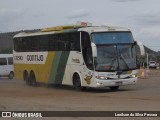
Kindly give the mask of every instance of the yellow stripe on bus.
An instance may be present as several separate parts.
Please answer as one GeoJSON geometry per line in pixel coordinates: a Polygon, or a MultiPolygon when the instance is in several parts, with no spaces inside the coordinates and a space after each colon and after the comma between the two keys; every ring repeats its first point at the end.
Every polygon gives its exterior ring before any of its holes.
{"type": "Polygon", "coordinates": [[[53,60],[55,56],[55,52],[48,52],[47,58],[45,64],[16,64],[14,65],[15,73],[15,77],[20,80],[23,80],[23,73],[25,69],[28,73],[28,75],[31,71],[32,69],[34,72],[36,77],[36,81],[39,82],[48,83],[48,82],[50,75],[52,64],[53,60]]]}

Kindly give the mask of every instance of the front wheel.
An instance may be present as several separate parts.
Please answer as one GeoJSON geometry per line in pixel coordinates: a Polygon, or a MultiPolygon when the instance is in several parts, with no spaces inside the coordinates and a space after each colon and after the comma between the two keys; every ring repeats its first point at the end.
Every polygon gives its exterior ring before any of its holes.
{"type": "Polygon", "coordinates": [[[78,74],[75,74],[73,77],[73,86],[77,89],[81,88],[81,82],[80,78],[78,74]]]}

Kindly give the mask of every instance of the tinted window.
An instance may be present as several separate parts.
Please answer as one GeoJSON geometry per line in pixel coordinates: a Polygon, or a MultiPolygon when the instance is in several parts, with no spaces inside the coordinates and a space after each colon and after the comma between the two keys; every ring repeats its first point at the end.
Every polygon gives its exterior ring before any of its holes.
{"type": "Polygon", "coordinates": [[[80,51],[80,33],[78,32],[74,32],[76,33],[65,33],[61,34],[47,35],[35,36],[19,38],[15,38],[14,41],[14,50],[20,52],[27,52],[44,51],[67,51],[71,50],[76,51],[80,51]]]}
{"type": "Polygon", "coordinates": [[[0,65],[7,65],[7,61],[6,58],[0,58],[0,65]]]}
{"type": "Polygon", "coordinates": [[[9,65],[13,65],[13,57],[9,57],[8,59],[8,63],[9,65]]]}
{"type": "Polygon", "coordinates": [[[129,32],[106,32],[102,33],[93,33],[92,35],[92,39],[95,44],[106,44],[121,43],[131,43],[135,42],[133,40],[132,34],[129,32]]]}

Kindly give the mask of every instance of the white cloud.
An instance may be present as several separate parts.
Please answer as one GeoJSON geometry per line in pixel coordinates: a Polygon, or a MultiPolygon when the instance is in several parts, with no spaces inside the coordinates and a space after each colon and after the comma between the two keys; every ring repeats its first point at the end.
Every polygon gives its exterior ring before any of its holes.
{"type": "Polygon", "coordinates": [[[159,12],[153,11],[149,11],[142,13],[136,16],[135,17],[134,19],[137,23],[145,25],[150,25],[155,26],[160,25],[160,12],[158,11],[159,12]]]}
{"type": "Polygon", "coordinates": [[[113,0],[111,1],[118,2],[132,2],[141,1],[143,0],[113,0]]]}
{"type": "Polygon", "coordinates": [[[151,27],[146,27],[141,29],[140,32],[142,34],[146,34],[147,36],[160,37],[160,26],[153,26],[151,27]]]}
{"type": "Polygon", "coordinates": [[[22,0],[0,0],[0,31],[3,32],[15,31],[18,30],[35,29],[60,25],[73,24],[77,21],[86,21],[91,22],[95,25],[103,25],[120,26],[125,27],[131,29],[136,38],[140,40],[144,40],[146,45],[150,45],[153,40],[155,44],[160,44],[160,10],[159,3],[160,5],[160,0],[110,0],[92,1],[92,5],[90,0],[83,0],[79,1],[71,0],[45,0],[47,1],[29,0],[26,1],[22,0]],[[148,39],[148,43],[146,43],[146,39],[148,39]]]}
{"type": "Polygon", "coordinates": [[[89,10],[85,9],[77,9],[79,10],[75,10],[71,12],[67,15],[67,18],[72,18],[70,19],[75,18],[81,18],[89,16],[90,14],[89,10]]]}
{"type": "Polygon", "coordinates": [[[17,17],[18,14],[18,16],[23,14],[24,12],[23,8],[12,9],[8,8],[2,8],[4,9],[0,9],[0,14],[1,18],[4,17],[8,17],[13,16],[17,17]]]}
{"type": "Polygon", "coordinates": [[[0,26],[2,30],[3,28],[3,31],[10,31],[10,29],[12,29],[14,23],[18,20],[22,18],[24,14],[24,11],[21,9],[4,9],[6,8],[0,10],[0,26]]]}

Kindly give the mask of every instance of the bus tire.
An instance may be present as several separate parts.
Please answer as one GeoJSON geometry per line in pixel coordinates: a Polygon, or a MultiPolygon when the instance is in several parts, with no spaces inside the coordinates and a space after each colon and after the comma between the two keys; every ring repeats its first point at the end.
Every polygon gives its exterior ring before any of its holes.
{"type": "Polygon", "coordinates": [[[119,86],[112,86],[111,85],[110,90],[115,91],[119,89],[119,86]]]}
{"type": "Polygon", "coordinates": [[[81,82],[80,78],[78,74],[74,74],[73,77],[73,85],[76,89],[80,89],[81,87],[81,82]]]}
{"type": "Polygon", "coordinates": [[[36,78],[34,73],[33,70],[30,74],[31,85],[34,87],[38,86],[37,85],[36,78]]]}
{"type": "Polygon", "coordinates": [[[11,71],[8,77],[10,78],[8,79],[13,79],[14,77],[14,73],[15,72],[11,71]]]}
{"type": "Polygon", "coordinates": [[[30,86],[31,84],[31,80],[30,82],[29,76],[27,71],[24,71],[23,76],[23,78],[26,83],[26,84],[30,86]]]}

